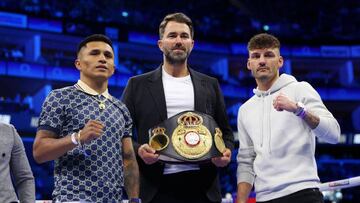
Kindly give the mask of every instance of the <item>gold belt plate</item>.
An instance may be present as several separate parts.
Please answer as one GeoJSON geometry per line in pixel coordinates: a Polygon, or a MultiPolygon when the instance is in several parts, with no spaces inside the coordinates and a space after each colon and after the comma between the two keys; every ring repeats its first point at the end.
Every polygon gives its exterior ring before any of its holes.
{"type": "Polygon", "coordinates": [[[201,116],[191,112],[189,112],[178,118],[178,124],[179,124],[173,132],[172,137],[172,144],[176,152],[180,155],[188,159],[196,159],[200,158],[205,155],[210,151],[213,142],[211,134],[209,130],[202,124],[203,120],[201,116]]]}

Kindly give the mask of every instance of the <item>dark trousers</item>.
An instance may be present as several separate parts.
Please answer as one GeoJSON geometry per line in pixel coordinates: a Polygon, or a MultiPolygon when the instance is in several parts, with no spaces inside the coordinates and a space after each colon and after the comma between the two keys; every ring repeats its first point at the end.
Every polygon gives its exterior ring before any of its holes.
{"type": "Polygon", "coordinates": [[[207,197],[204,189],[202,185],[201,181],[199,181],[199,171],[187,171],[183,172],[173,174],[164,175],[160,184],[160,187],[157,193],[151,202],[152,203],[215,203],[210,201],[209,201],[207,197]]]}
{"type": "Polygon", "coordinates": [[[300,191],[275,199],[269,201],[261,202],[257,202],[260,203],[324,203],[323,197],[322,193],[317,189],[319,188],[310,188],[308,189],[300,190],[300,191]]]}

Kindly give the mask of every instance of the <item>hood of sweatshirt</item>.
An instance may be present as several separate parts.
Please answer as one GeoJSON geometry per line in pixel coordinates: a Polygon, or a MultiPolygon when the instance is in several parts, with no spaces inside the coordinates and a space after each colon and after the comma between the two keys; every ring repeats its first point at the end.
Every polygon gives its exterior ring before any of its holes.
{"type": "Polygon", "coordinates": [[[298,82],[297,81],[293,76],[286,74],[281,74],[280,76],[271,87],[270,89],[266,91],[262,91],[257,88],[255,89],[253,89],[253,93],[257,96],[259,97],[263,97],[274,93],[281,89],[282,88],[294,82],[298,82]]]}

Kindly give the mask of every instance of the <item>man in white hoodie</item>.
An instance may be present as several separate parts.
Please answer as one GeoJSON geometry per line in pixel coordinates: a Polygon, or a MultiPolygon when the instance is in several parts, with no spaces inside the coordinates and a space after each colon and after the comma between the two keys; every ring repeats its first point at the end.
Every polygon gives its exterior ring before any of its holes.
{"type": "Polygon", "coordinates": [[[314,156],[315,152],[316,137],[330,143],[336,143],[340,135],[340,128],[338,123],[331,113],[326,108],[316,90],[308,82],[299,82],[292,76],[285,74],[279,75],[279,70],[283,65],[284,60],[280,53],[280,41],[275,37],[268,34],[258,34],[251,38],[248,44],[249,56],[247,66],[256,80],[257,87],[254,91],[255,95],[240,107],[238,114],[238,125],[239,143],[237,179],[238,186],[237,203],[245,203],[254,184],[257,202],[285,203],[314,203],[323,202],[323,198],[317,187],[320,182],[317,172],[316,160],[314,156]]]}

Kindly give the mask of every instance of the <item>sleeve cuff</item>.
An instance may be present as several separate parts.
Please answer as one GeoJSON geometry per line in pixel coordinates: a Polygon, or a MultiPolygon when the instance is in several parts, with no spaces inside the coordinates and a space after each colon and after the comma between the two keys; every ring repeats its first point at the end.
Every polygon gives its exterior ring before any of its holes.
{"type": "Polygon", "coordinates": [[[237,174],[238,174],[237,179],[237,184],[239,184],[241,182],[246,182],[252,185],[253,185],[255,178],[256,177],[252,174],[248,172],[240,171],[238,169],[237,174]]]}
{"type": "Polygon", "coordinates": [[[53,132],[57,135],[59,135],[60,131],[59,129],[52,127],[48,125],[40,125],[42,126],[38,126],[37,131],[42,130],[47,130],[53,132]]]}
{"type": "Polygon", "coordinates": [[[334,144],[337,143],[339,138],[338,138],[336,130],[331,128],[331,120],[330,120],[327,118],[320,118],[320,120],[319,124],[316,128],[312,130],[312,132],[314,135],[322,140],[326,141],[326,142],[334,144]]]}

